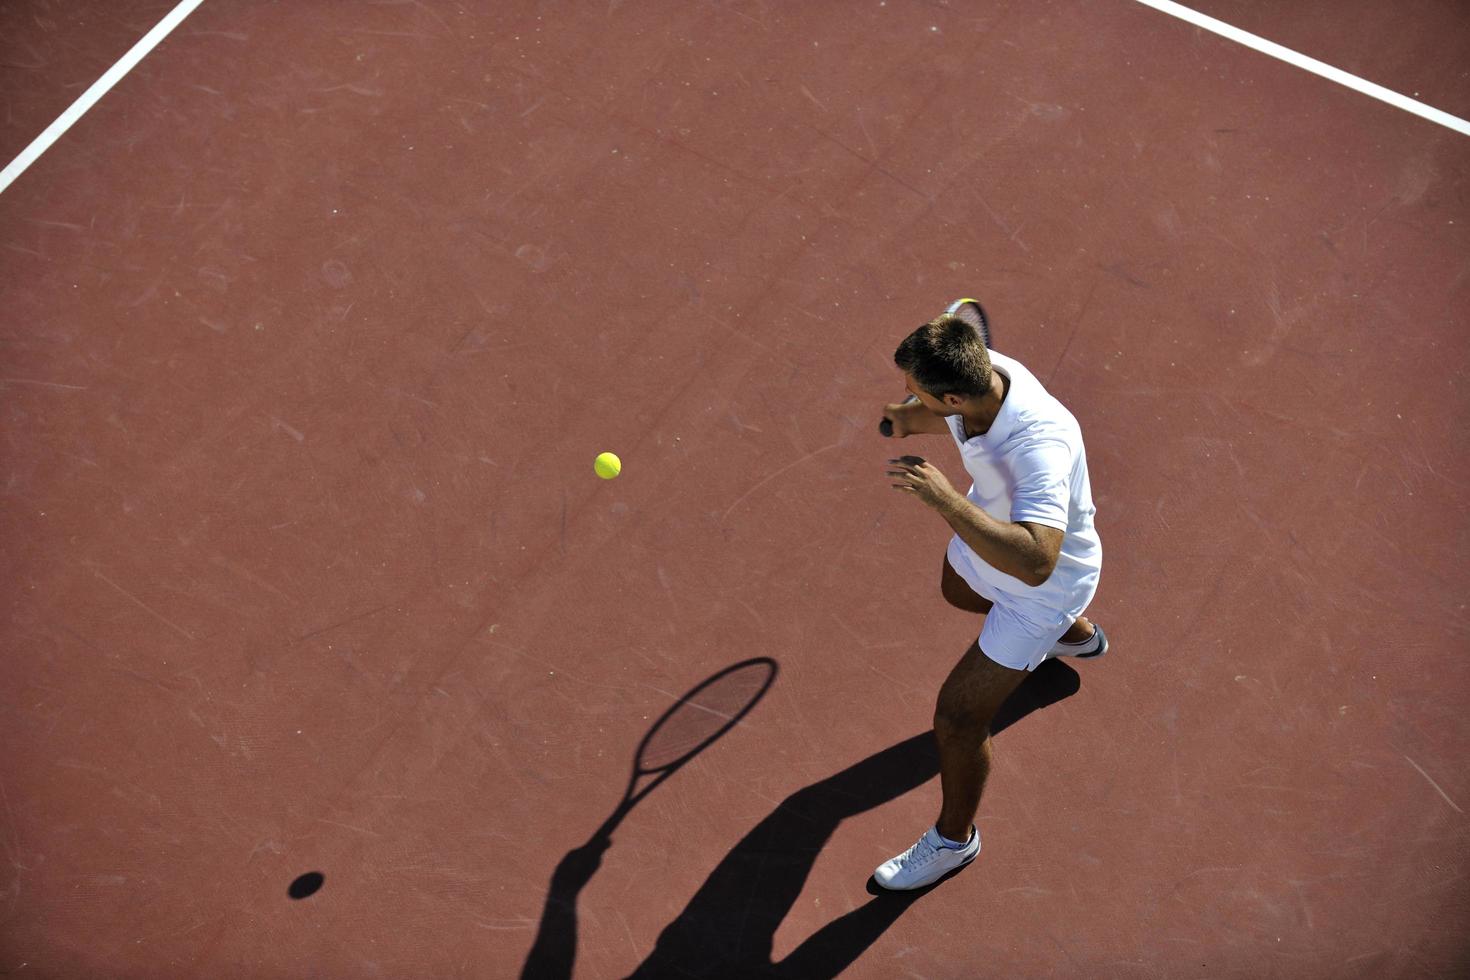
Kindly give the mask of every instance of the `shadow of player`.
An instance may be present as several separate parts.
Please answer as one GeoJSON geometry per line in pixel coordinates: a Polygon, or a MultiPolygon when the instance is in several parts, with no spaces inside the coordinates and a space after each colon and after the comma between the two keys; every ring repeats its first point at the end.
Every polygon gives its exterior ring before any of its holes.
{"type": "MultiPolygon", "coordinates": [[[[662,931],[653,951],[631,976],[643,980],[660,977],[785,977],[818,980],[835,977],[856,960],[906,909],[935,886],[911,892],[885,892],[869,881],[873,900],[822,927],[779,963],[771,961],[774,935],[799,894],[820,851],[843,820],[893,800],[933,778],[938,772],[938,754],[931,731],[921,732],[788,796],[725,856],[675,920],[662,931]]],[[[521,973],[523,980],[557,980],[571,977],[576,941],[575,898],[599,867],[611,835],[596,835],[586,844],[568,853],[554,872],[539,934],[521,973]]],[[[1029,713],[1065,699],[1080,688],[1078,675],[1069,665],[1049,660],[1028,677],[1000,710],[991,728],[997,734],[1029,713]]]]}

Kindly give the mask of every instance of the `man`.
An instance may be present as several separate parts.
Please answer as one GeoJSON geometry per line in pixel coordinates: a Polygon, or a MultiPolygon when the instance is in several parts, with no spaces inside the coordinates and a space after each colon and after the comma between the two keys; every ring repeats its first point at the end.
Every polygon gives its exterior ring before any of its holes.
{"type": "Polygon", "coordinates": [[[902,340],[894,357],[913,399],[886,407],[883,415],[895,438],[928,433],[952,435],[973,483],[967,494],[959,494],[937,467],[917,456],[889,460],[892,487],[921,501],[942,516],[954,531],[942,569],[941,593],[953,606],[985,616],[980,632],[940,688],[933,723],[940,758],[942,805],[938,820],[912,847],[875,870],[877,884],[896,891],[925,887],[974,859],[981,847],[974,819],[991,760],[990,724],[997,710],[1031,670],[1052,656],[1098,657],[1109,648],[1103,631],[1081,615],[1098,587],[1101,559],[1083,442],[1077,421],[1019,361],[988,350],[982,336],[984,317],[975,301],[961,301],[902,340]]]}

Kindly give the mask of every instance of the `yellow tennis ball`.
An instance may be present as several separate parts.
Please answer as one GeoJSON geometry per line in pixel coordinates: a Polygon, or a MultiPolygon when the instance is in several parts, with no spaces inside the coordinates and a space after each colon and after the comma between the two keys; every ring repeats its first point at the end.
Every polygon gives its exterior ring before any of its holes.
{"type": "Polygon", "coordinates": [[[616,454],[609,452],[603,452],[597,456],[594,462],[594,470],[599,477],[609,480],[618,476],[621,470],[621,461],[616,454]]]}

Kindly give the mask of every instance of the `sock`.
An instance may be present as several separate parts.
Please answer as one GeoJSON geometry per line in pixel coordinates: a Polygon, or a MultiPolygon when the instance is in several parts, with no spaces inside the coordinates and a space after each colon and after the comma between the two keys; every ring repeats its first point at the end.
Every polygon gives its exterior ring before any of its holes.
{"type": "Polygon", "coordinates": [[[974,832],[974,828],[972,827],[971,833],[964,842],[954,842],[938,832],[936,827],[936,833],[945,847],[957,850],[963,849],[967,846],[970,839],[973,839],[974,832]]]}

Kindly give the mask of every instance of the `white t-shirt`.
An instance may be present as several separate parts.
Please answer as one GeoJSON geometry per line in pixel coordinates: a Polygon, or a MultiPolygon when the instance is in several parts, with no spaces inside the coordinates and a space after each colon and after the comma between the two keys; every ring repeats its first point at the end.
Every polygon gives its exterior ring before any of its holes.
{"type": "Polygon", "coordinates": [[[1082,434],[1076,419],[1024,365],[1002,354],[991,352],[992,367],[1011,381],[1000,411],[987,432],[966,440],[962,417],[946,418],[973,482],[966,498],[1000,522],[1032,522],[1065,531],[1057,566],[1045,583],[1034,587],[991,566],[966,546],[959,550],[969,560],[970,568],[955,567],[963,578],[977,577],[992,590],[1077,616],[1096,590],[1103,550],[1093,523],[1094,511],[1082,434]]]}

